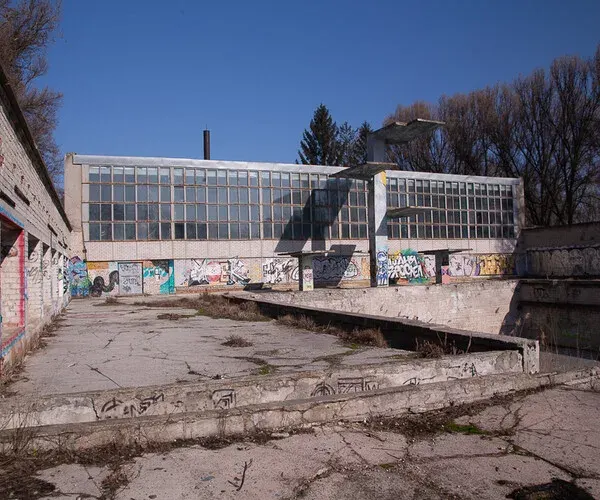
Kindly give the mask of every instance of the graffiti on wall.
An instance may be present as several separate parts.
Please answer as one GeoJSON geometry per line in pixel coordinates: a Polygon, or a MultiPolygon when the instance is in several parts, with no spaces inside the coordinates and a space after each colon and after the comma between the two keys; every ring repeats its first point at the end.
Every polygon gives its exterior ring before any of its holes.
{"type": "Polygon", "coordinates": [[[388,253],[387,249],[378,249],[376,256],[376,281],[378,286],[387,285],[389,282],[389,264],[388,253]]]}
{"type": "Polygon", "coordinates": [[[83,297],[88,296],[91,283],[88,274],[87,266],[85,261],[81,260],[77,255],[67,261],[67,273],[68,279],[71,289],[71,295],[74,297],[83,297]]]}
{"type": "Polygon", "coordinates": [[[104,277],[100,276],[96,276],[93,281],[92,285],[90,287],[89,292],[92,297],[100,297],[104,293],[110,293],[115,289],[115,285],[119,285],[119,275],[118,271],[113,271],[109,273],[108,281],[108,285],[105,281],[104,277]]]}
{"type": "Polygon", "coordinates": [[[251,281],[250,270],[242,260],[236,257],[223,260],[199,259],[192,259],[178,264],[184,266],[180,279],[176,281],[178,286],[219,285],[246,285],[251,281]]]}
{"type": "Polygon", "coordinates": [[[490,254],[466,255],[454,254],[449,257],[448,275],[452,277],[491,276],[512,275],[516,275],[516,259],[514,255],[510,254],[490,254]]]}
{"type": "Polygon", "coordinates": [[[262,267],[263,282],[271,284],[287,283],[299,280],[298,260],[293,258],[272,258],[270,259],[266,259],[262,267]]]}
{"type": "Polygon", "coordinates": [[[170,294],[175,293],[175,285],[173,260],[153,260],[151,261],[144,261],[143,266],[143,274],[144,288],[145,292],[152,294],[170,294]]]}
{"type": "Polygon", "coordinates": [[[359,265],[355,259],[347,256],[331,256],[327,257],[313,257],[313,271],[315,280],[320,281],[331,281],[350,280],[357,277],[359,274],[359,265]]]}
{"type": "Polygon", "coordinates": [[[110,262],[102,261],[100,262],[87,262],[87,270],[89,281],[89,295],[93,297],[100,297],[104,294],[117,294],[119,291],[119,274],[116,262],[110,262]]]}
{"type": "Polygon", "coordinates": [[[395,282],[405,280],[411,283],[424,283],[429,282],[431,277],[435,277],[435,258],[432,256],[427,256],[421,255],[417,252],[411,249],[408,249],[388,254],[388,267],[389,279],[395,282]]]}
{"type": "Polygon", "coordinates": [[[42,259],[38,251],[33,250],[28,258],[27,275],[28,283],[37,284],[50,279],[50,270],[51,268],[49,259],[42,259]]]}
{"type": "Polygon", "coordinates": [[[528,259],[529,265],[528,274],[533,276],[548,277],[574,277],[578,276],[595,277],[600,276],[600,247],[588,247],[586,248],[560,249],[539,251],[532,251],[528,253],[528,259]]]}

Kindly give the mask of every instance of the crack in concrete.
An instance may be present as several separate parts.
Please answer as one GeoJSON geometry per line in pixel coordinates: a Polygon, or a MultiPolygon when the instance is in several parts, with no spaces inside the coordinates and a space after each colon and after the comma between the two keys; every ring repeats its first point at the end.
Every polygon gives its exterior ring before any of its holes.
{"type": "Polygon", "coordinates": [[[118,384],[118,383],[108,376],[103,373],[98,369],[89,365],[85,365],[91,370],[95,372],[114,383],[117,387],[122,388],[122,386],[118,384]]]}

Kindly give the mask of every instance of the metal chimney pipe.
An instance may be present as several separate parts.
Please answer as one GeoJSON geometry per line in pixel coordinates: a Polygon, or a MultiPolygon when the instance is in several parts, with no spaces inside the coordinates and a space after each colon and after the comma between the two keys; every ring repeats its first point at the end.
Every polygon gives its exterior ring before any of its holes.
{"type": "Polygon", "coordinates": [[[210,160],[210,130],[206,129],[203,131],[204,149],[204,159],[206,160],[210,160]]]}

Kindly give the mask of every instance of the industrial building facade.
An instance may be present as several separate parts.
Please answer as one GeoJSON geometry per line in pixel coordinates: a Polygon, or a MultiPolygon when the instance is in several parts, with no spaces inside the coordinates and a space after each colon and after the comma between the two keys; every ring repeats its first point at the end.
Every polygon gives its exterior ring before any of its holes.
{"type": "MultiPolygon", "coordinates": [[[[298,260],[287,254],[304,251],[321,252],[313,258],[311,271],[316,285],[366,286],[372,273],[368,250],[368,181],[331,177],[342,168],[266,163],[156,158],[68,155],[65,161],[65,209],[73,225],[72,244],[75,259],[79,259],[81,275],[71,282],[71,294],[100,296],[105,294],[172,293],[218,286],[243,286],[253,283],[293,286],[299,281],[298,260]]],[[[523,211],[520,180],[397,171],[386,172],[387,207],[419,207],[416,214],[387,222],[389,284],[429,283],[444,275],[445,281],[466,277],[512,275],[517,273],[514,251],[523,211]],[[448,260],[436,269],[435,251],[448,251],[448,260]]]]}

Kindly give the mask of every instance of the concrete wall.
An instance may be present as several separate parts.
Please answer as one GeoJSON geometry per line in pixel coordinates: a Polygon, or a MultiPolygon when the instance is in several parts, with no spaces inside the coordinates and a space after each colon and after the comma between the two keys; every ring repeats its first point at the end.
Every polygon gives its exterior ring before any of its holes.
{"type": "Polygon", "coordinates": [[[527,268],[524,274],[529,277],[552,278],[583,278],[600,277],[600,222],[595,222],[568,226],[529,229],[522,231],[522,241],[521,246],[525,249],[527,257],[527,268]]]}
{"type": "Polygon", "coordinates": [[[403,318],[462,329],[495,334],[510,328],[510,316],[511,304],[518,281],[514,280],[486,280],[476,282],[445,285],[336,290],[315,290],[311,292],[273,292],[262,295],[266,300],[306,307],[325,308],[354,313],[403,318]]]}
{"type": "Polygon", "coordinates": [[[70,296],[65,286],[64,271],[69,252],[70,226],[35,146],[9,86],[0,70],[0,226],[1,232],[0,273],[2,329],[1,336],[0,375],[4,375],[14,364],[19,362],[31,345],[35,343],[43,326],[64,308],[70,296]]]}
{"type": "Polygon", "coordinates": [[[597,354],[600,350],[600,338],[598,326],[600,322],[600,282],[592,280],[524,280],[519,284],[518,299],[519,303],[516,334],[529,338],[538,339],[541,345],[551,349],[558,347],[565,347],[581,351],[591,351],[597,354]]]}

